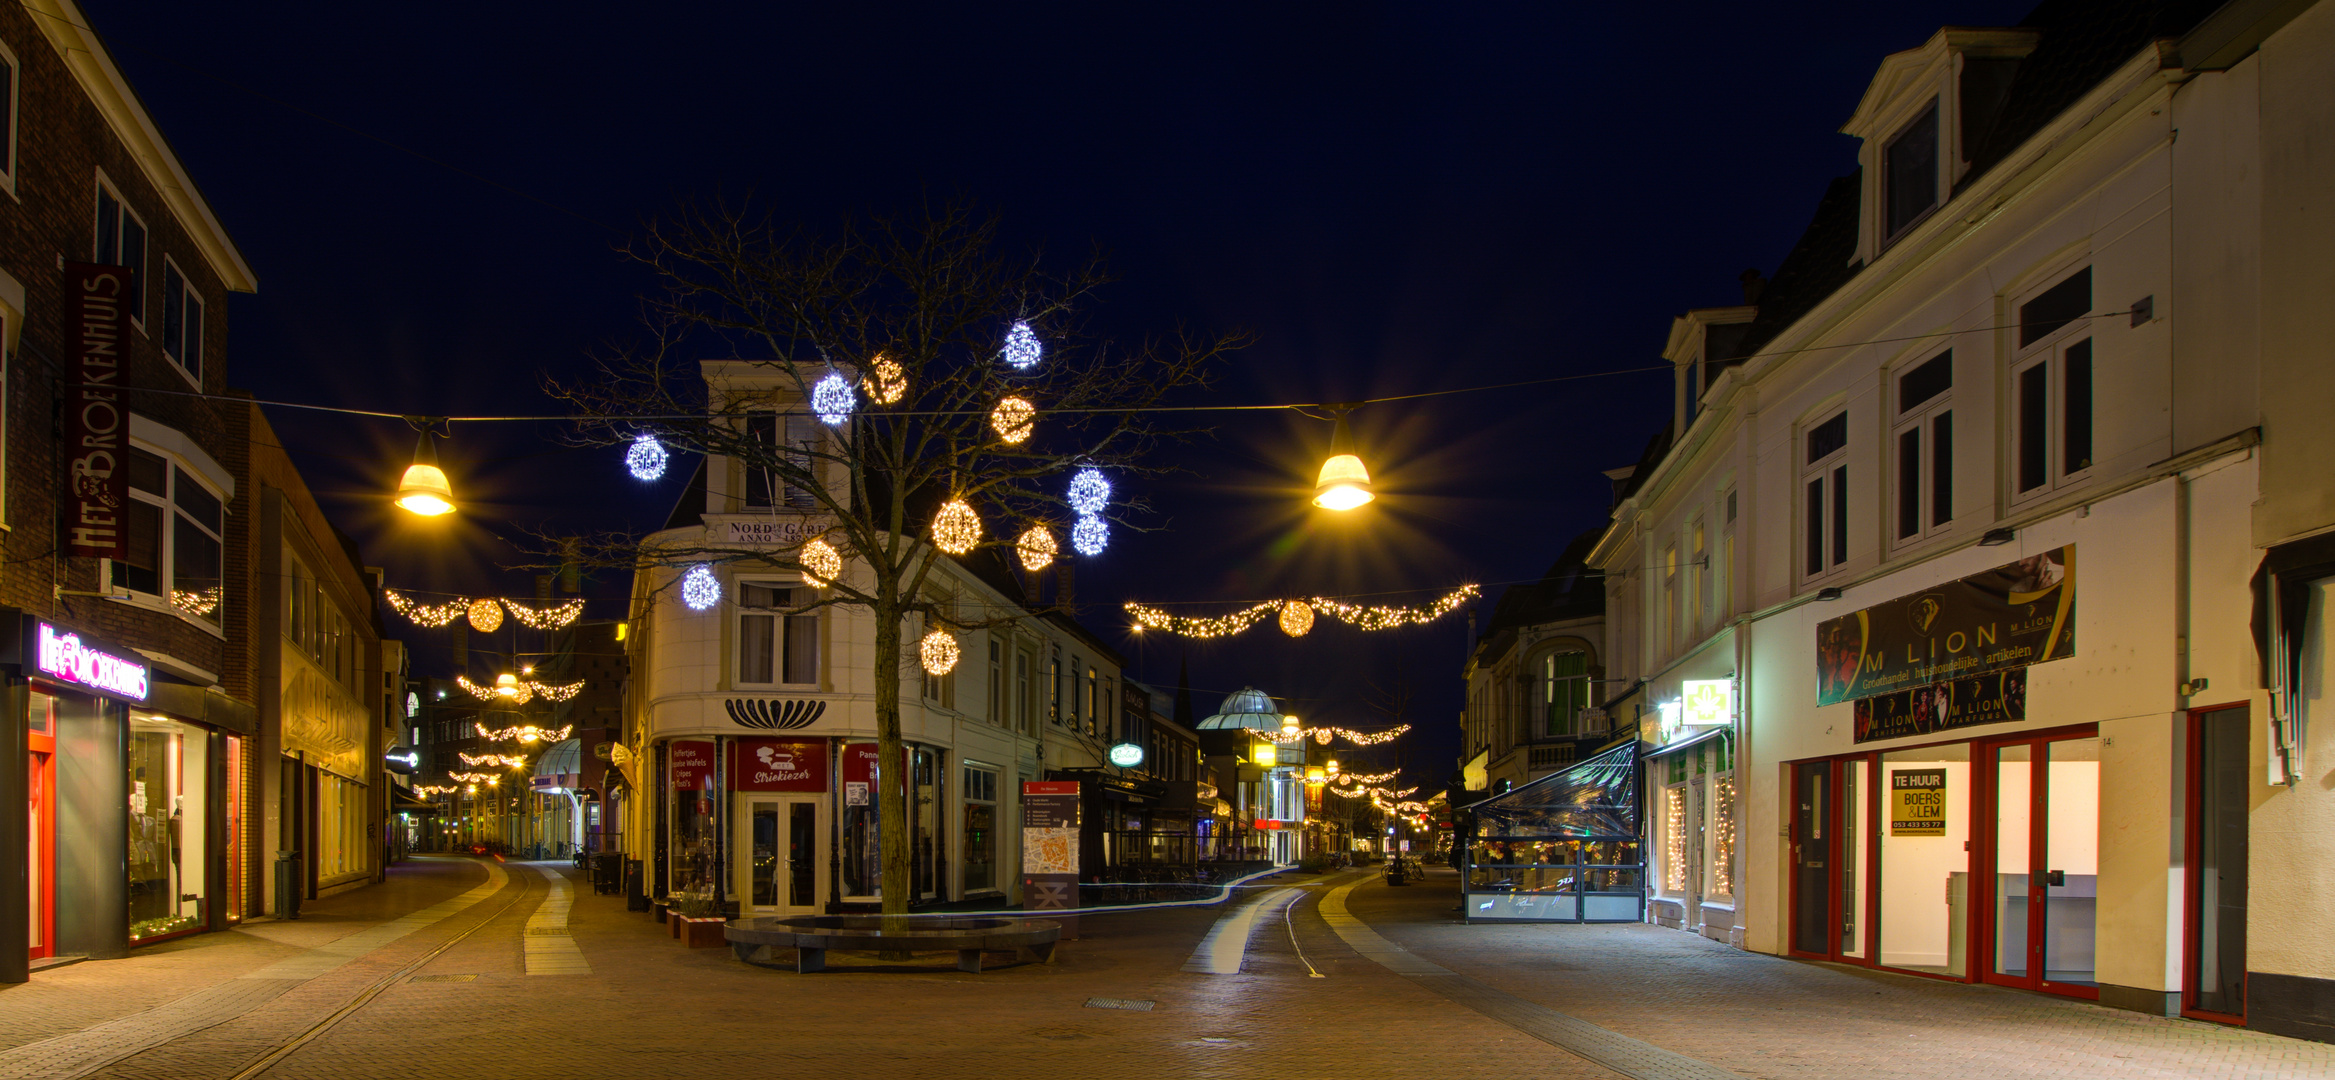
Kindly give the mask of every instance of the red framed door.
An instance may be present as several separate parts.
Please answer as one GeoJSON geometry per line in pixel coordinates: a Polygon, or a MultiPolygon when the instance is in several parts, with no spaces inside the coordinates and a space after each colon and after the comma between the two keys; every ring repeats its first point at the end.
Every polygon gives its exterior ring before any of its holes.
{"type": "Polygon", "coordinates": [[[2186,790],[2184,975],[2181,1015],[2190,1018],[2242,1025],[2245,1017],[2247,896],[2248,892],[2250,798],[2255,782],[2249,755],[2251,723],[2245,702],[2193,710],[2188,715],[2188,773],[2186,790]]]}
{"type": "Polygon", "coordinates": [[[37,692],[30,694],[30,715],[28,721],[28,824],[29,958],[38,959],[55,956],[54,879],[55,857],[55,719],[54,698],[37,692]]]}
{"type": "Polygon", "coordinates": [[[1982,944],[1980,975],[1982,981],[2096,1000],[2096,928],[2098,881],[2099,740],[2092,729],[2037,737],[1981,743],[1976,749],[1978,806],[1988,810],[1979,840],[1980,885],[1986,901],[1978,907],[1976,939],[1982,944]]]}

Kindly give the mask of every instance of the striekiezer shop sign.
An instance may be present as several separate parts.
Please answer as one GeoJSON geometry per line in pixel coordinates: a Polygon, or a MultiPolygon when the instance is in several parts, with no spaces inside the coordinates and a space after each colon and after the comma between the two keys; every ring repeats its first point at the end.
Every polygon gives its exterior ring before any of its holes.
{"type": "Polygon", "coordinates": [[[127,453],[128,412],[121,396],[129,327],[128,307],[136,286],[134,273],[126,267],[71,263],[64,268],[68,388],[64,436],[67,449],[66,544],[68,555],[120,559],[126,557],[127,453]]]}

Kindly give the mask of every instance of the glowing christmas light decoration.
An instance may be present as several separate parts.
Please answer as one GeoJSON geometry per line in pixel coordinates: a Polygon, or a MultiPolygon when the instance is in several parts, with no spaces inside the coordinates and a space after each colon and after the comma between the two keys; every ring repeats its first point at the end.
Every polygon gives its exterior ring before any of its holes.
{"type": "Polygon", "coordinates": [[[811,397],[811,407],[823,422],[831,426],[837,426],[848,420],[857,403],[857,396],[850,382],[839,374],[831,373],[814,385],[811,397]]]}
{"type": "Polygon", "coordinates": [[[447,775],[452,779],[472,784],[483,783],[493,786],[499,785],[500,774],[491,773],[451,772],[447,775]]]}
{"type": "Polygon", "coordinates": [[[471,601],[459,598],[447,603],[436,605],[420,605],[393,589],[384,589],[385,597],[392,608],[419,625],[429,628],[439,628],[448,625],[468,612],[471,601]]]}
{"type": "Polygon", "coordinates": [[[991,415],[991,424],[1002,441],[1010,445],[1017,445],[1027,440],[1034,431],[1035,406],[1026,399],[1016,396],[1009,396],[1000,401],[991,415]]]}
{"type": "Polygon", "coordinates": [[[1223,617],[1178,616],[1131,600],[1123,605],[1139,626],[1203,638],[1219,637],[1244,631],[1267,614],[1286,611],[1289,604],[1302,602],[1315,613],[1326,614],[1364,630],[1377,631],[1427,623],[1450,613],[1462,604],[1481,595],[1477,585],[1465,585],[1427,605],[1412,607],[1362,606],[1324,597],[1266,601],[1223,617]]]}
{"type": "Polygon", "coordinates": [[[1079,554],[1090,557],[1098,555],[1107,548],[1109,537],[1108,525],[1102,517],[1091,515],[1081,515],[1073,527],[1071,534],[1072,545],[1079,554]]]}
{"type": "Polygon", "coordinates": [[[568,738],[573,730],[573,724],[554,730],[531,725],[523,725],[500,729],[489,729],[482,723],[474,722],[474,728],[479,738],[490,741],[516,741],[529,744],[546,741],[554,742],[568,738]]]}
{"type": "Polygon", "coordinates": [[[1043,357],[1043,346],[1034,331],[1026,321],[1016,321],[1008,331],[1002,353],[1005,361],[1017,370],[1026,369],[1035,364],[1043,357]]]}
{"type": "Polygon", "coordinates": [[[894,405],[904,397],[907,387],[907,382],[903,368],[897,363],[878,354],[870,366],[870,374],[862,379],[861,386],[873,403],[880,405],[894,405]]]}
{"type": "Polygon", "coordinates": [[[1111,492],[1111,483],[1100,469],[1087,466],[1073,476],[1068,489],[1068,503],[1075,512],[1082,515],[1100,515],[1107,506],[1111,492]]]}
{"type": "Polygon", "coordinates": [[[571,684],[555,685],[530,681],[527,685],[539,696],[551,701],[558,702],[569,700],[578,694],[585,685],[585,681],[580,680],[571,684]]]}
{"type": "Polygon", "coordinates": [[[518,621],[533,630],[548,630],[563,628],[576,622],[584,610],[584,599],[575,598],[562,603],[538,608],[516,601],[506,599],[499,602],[518,621]]]}
{"type": "Polygon", "coordinates": [[[926,634],[919,643],[919,652],[921,664],[927,673],[934,676],[945,675],[953,669],[959,661],[960,651],[956,638],[944,629],[936,628],[926,634]]]}
{"type": "Polygon", "coordinates": [[[982,537],[982,525],[975,511],[962,498],[953,498],[941,507],[932,521],[932,539],[936,546],[950,555],[963,555],[970,551],[982,537]]]}
{"type": "Polygon", "coordinates": [[[1279,628],[1290,638],[1302,637],[1311,630],[1314,620],[1312,609],[1304,600],[1291,600],[1283,603],[1278,619],[1279,628]]]}
{"type": "Polygon", "coordinates": [[[704,611],[718,604],[722,594],[722,587],[709,564],[700,563],[692,566],[683,576],[680,589],[683,602],[693,611],[704,611]]]}
{"type": "Polygon", "coordinates": [[[644,482],[659,480],[666,470],[670,455],[653,434],[644,432],[639,434],[627,450],[625,456],[626,467],[633,477],[644,482]]]}
{"type": "Polygon", "coordinates": [[[465,765],[474,767],[497,764],[510,768],[523,768],[527,763],[526,757],[515,755],[481,754],[460,753],[458,755],[465,765]]]}
{"type": "Polygon", "coordinates": [[[803,545],[797,554],[797,560],[801,567],[805,582],[817,588],[826,588],[841,577],[842,561],[840,554],[822,538],[814,538],[803,545]]]}
{"type": "Polygon", "coordinates": [[[451,794],[459,790],[459,785],[425,785],[414,785],[410,790],[420,798],[429,798],[442,794],[451,794]]]}
{"type": "Polygon", "coordinates": [[[491,633],[500,628],[503,622],[503,611],[501,605],[493,599],[480,599],[470,602],[467,611],[467,620],[472,630],[484,633],[491,633]]]}
{"type": "Polygon", "coordinates": [[[1016,546],[1020,561],[1026,571],[1035,572],[1044,570],[1054,561],[1058,554],[1057,544],[1050,531],[1043,525],[1034,525],[1018,539],[1016,546]]]}

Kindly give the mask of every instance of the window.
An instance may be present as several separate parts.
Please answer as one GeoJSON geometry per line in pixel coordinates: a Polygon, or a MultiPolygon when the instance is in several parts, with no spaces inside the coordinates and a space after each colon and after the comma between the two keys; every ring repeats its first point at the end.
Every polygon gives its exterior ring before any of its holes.
{"type": "Polygon", "coordinates": [[[180,613],[215,627],[220,624],[223,505],[220,496],[160,455],[132,446],[129,451],[130,504],[127,515],[126,558],[111,562],[111,584],[135,594],[166,600],[180,613]]]}
{"type": "Polygon", "coordinates": [[[1712,564],[1713,590],[1716,607],[1714,613],[1714,621],[1723,621],[1733,613],[1732,570],[1736,544],[1737,491],[1730,489],[1723,495],[1724,521],[1720,542],[1712,564]]]}
{"type": "Polygon", "coordinates": [[[1084,703],[1085,711],[1085,733],[1091,736],[1098,734],[1098,721],[1100,710],[1099,683],[1097,670],[1089,666],[1086,671],[1086,683],[1084,703]]]}
{"type": "Polygon", "coordinates": [[[1884,153],[1884,240],[1893,240],[1925,216],[1938,202],[1938,113],[1935,101],[1887,143],[1884,153]]]}
{"type": "Polygon", "coordinates": [[[1676,650],[1679,644],[1679,601],[1677,581],[1679,559],[1677,545],[1673,542],[1664,546],[1662,561],[1662,585],[1660,597],[1659,630],[1662,654],[1668,655],[1676,650]]]}
{"type": "Polygon", "coordinates": [[[1048,703],[1048,717],[1050,722],[1059,727],[1064,721],[1063,713],[1064,699],[1063,670],[1059,649],[1055,648],[1052,653],[1049,663],[1049,673],[1050,687],[1048,703]]]}
{"type": "Polygon", "coordinates": [[[118,195],[100,180],[97,193],[97,215],[93,263],[129,267],[133,272],[133,287],[127,307],[134,322],[142,327],[144,322],[143,300],[146,292],[145,272],[147,249],[147,233],[141,219],[125,205],[118,195]]]}
{"type": "Polygon", "coordinates": [[[1894,537],[1903,542],[1936,534],[1953,518],[1953,417],[1952,413],[1953,355],[1950,349],[1898,376],[1897,421],[1892,431],[1897,464],[1894,537]]]}
{"type": "Polygon", "coordinates": [[[2014,493],[2018,497],[2042,493],[2080,479],[2093,460],[2093,347],[2086,315],[2092,310],[2091,271],[2087,266],[2020,305],[2018,324],[2019,353],[2012,374],[2014,493]]]}
{"type": "Polygon", "coordinates": [[[200,387],[202,377],[203,305],[201,298],[186,281],[173,261],[166,257],[164,264],[163,314],[161,340],[164,354],[200,387]]]}
{"type": "Polygon", "coordinates": [[[1016,679],[1020,728],[1023,734],[1034,737],[1039,734],[1037,711],[1038,694],[1035,679],[1036,667],[1032,653],[1027,648],[1016,650],[1016,679]]]}
{"type": "Polygon", "coordinates": [[[816,418],[806,415],[781,415],[774,412],[757,412],[747,415],[747,429],[751,440],[773,446],[776,459],[785,462],[785,471],[749,465],[746,470],[744,506],[751,508],[815,509],[818,501],[811,491],[792,482],[810,477],[813,466],[811,452],[817,445],[819,434],[816,418]]]}
{"type": "Polygon", "coordinates": [[[997,889],[996,866],[998,809],[997,804],[998,772],[993,769],[968,763],[963,768],[964,796],[964,871],[963,890],[967,892],[997,889]]]}
{"type": "Polygon", "coordinates": [[[1579,713],[1589,706],[1589,684],[1586,654],[1578,650],[1547,654],[1542,659],[1540,676],[1544,731],[1550,737],[1578,736],[1592,733],[1579,730],[1579,713]]]}
{"type": "Polygon", "coordinates": [[[1010,726],[1006,703],[1007,691],[1003,672],[1002,647],[1000,642],[993,638],[987,644],[989,664],[989,709],[987,719],[997,726],[1010,726]]]}
{"type": "Polygon", "coordinates": [[[1711,604],[1711,579],[1709,555],[1705,523],[1699,516],[1689,527],[1690,545],[1687,569],[1689,584],[1687,601],[1693,610],[1689,621],[1689,641],[1697,637],[1709,616],[1711,604]]]}
{"type": "Polygon", "coordinates": [[[1804,575],[1811,578],[1825,574],[1846,562],[1847,518],[1846,414],[1845,410],[1808,429],[1805,436],[1805,464],[1801,475],[1804,494],[1804,575]]]}
{"type": "Polygon", "coordinates": [[[18,171],[16,152],[20,88],[20,67],[12,51],[0,45],[0,95],[5,97],[0,102],[0,173],[6,174],[0,178],[13,190],[18,171]]]}
{"type": "Polygon", "coordinates": [[[816,612],[788,613],[817,601],[817,591],[807,587],[767,582],[740,582],[737,681],[743,684],[814,684],[819,681],[818,654],[819,619],[816,612]]]}

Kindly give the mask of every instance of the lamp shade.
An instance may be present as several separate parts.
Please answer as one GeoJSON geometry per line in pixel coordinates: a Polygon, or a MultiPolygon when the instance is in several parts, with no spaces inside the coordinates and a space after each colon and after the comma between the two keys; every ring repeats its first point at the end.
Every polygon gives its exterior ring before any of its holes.
{"type": "Polygon", "coordinates": [[[396,505],[410,512],[425,516],[438,516],[453,512],[455,508],[448,479],[438,464],[430,434],[424,431],[419,438],[413,461],[404,473],[394,500],[396,505]]]}
{"type": "Polygon", "coordinates": [[[1277,747],[1270,743],[1259,743],[1252,750],[1252,762],[1261,767],[1276,767],[1278,759],[1277,747]]]}
{"type": "Polygon", "coordinates": [[[1374,497],[1369,472],[1359,457],[1352,452],[1346,420],[1342,413],[1336,422],[1330,456],[1323,464],[1318,474],[1314,504],[1319,507],[1339,511],[1350,510],[1372,501],[1374,497]]]}

